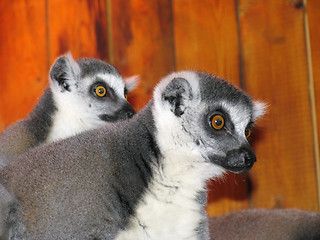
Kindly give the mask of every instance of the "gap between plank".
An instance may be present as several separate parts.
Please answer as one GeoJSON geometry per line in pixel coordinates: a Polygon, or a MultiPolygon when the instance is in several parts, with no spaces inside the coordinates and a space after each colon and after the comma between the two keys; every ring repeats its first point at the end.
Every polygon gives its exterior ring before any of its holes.
{"type": "Polygon", "coordinates": [[[312,64],[312,60],[311,45],[309,27],[308,17],[307,10],[307,0],[303,0],[304,10],[304,24],[306,45],[307,55],[308,77],[309,85],[309,94],[310,98],[311,112],[313,132],[313,139],[314,147],[315,163],[316,173],[317,185],[318,205],[318,209],[320,209],[320,163],[319,142],[318,129],[317,120],[316,99],[315,94],[314,81],[312,64]]]}
{"type": "Polygon", "coordinates": [[[105,0],[106,4],[106,8],[107,22],[107,26],[108,44],[108,54],[109,54],[108,58],[108,62],[113,65],[114,63],[114,58],[113,45],[112,28],[112,5],[111,1],[113,0],[105,0]]]}

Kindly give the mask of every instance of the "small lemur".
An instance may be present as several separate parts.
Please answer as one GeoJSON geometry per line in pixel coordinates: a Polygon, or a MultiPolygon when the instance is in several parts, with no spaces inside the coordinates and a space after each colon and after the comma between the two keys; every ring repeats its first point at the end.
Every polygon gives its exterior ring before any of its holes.
{"type": "Polygon", "coordinates": [[[55,141],[104,124],[107,122],[113,122],[117,120],[130,118],[136,113],[126,99],[127,92],[135,88],[136,82],[136,78],[131,76],[126,83],[116,69],[116,68],[101,60],[90,58],[83,58],[75,61],[70,53],[57,59],[50,70],[49,85],[33,110],[26,118],[10,126],[0,134],[0,168],[7,164],[11,159],[25,152],[31,148],[42,143],[55,141]]]}
{"type": "Polygon", "coordinates": [[[0,183],[13,196],[7,208],[2,207],[6,223],[6,235],[3,239],[115,239],[119,240],[130,239],[209,239],[207,217],[205,212],[206,196],[206,181],[214,177],[219,177],[227,170],[234,172],[248,171],[257,159],[247,140],[255,120],[263,114],[263,104],[252,100],[247,94],[223,80],[206,73],[183,71],[169,74],[155,88],[153,98],[148,105],[131,119],[88,131],[61,141],[39,146],[16,159],[0,171],[0,183]]]}

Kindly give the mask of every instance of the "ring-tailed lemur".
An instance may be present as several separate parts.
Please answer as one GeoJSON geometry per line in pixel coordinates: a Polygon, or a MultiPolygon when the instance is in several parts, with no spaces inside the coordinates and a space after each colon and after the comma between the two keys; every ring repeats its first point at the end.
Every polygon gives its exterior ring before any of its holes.
{"type": "Polygon", "coordinates": [[[0,168],[8,163],[12,157],[13,158],[23,153],[29,149],[43,142],[49,142],[68,137],[75,134],[116,120],[125,119],[132,117],[136,113],[126,99],[127,92],[135,88],[136,80],[133,76],[126,83],[116,69],[116,68],[101,60],[89,58],[83,58],[75,61],[70,53],[57,59],[50,70],[49,85],[33,110],[26,118],[10,126],[0,134],[0,168]]]}
{"type": "Polygon", "coordinates": [[[235,172],[244,172],[252,167],[256,158],[246,138],[255,120],[263,114],[263,104],[254,102],[245,93],[222,80],[209,74],[185,71],[171,74],[164,78],[155,89],[153,98],[143,110],[127,121],[115,123],[112,127],[106,126],[85,132],[70,138],[44,146],[36,147],[0,171],[0,182],[15,198],[7,212],[7,231],[12,239],[134,239],[209,239],[207,220],[205,212],[205,191],[206,181],[213,177],[218,177],[228,170],[235,172]]]}

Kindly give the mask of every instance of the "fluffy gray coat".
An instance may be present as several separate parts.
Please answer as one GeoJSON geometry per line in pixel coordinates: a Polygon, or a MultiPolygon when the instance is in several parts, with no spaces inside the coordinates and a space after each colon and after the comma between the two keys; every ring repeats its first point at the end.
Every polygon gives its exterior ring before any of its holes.
{"type": "Polygon", "coordinates": [[[124,122],[95,129],[61,141],[35,148],[0,171],[0,183],[14,196],[7,209],[6,222],[7,235],[12,239],[179,239],[210,239],[205,211],[205,188],[207,179],[220,176],[226,170],[241,172],[249,170],[256,160],[255,156],[246,139],[246,135],[255,120],[263,114],[263,104],[254,102],[245,93],[222,80],[209,74],[190,72],[178,72],[165,77],[155,89],[153,98],[145,108],[131,119],[124,122]]]}

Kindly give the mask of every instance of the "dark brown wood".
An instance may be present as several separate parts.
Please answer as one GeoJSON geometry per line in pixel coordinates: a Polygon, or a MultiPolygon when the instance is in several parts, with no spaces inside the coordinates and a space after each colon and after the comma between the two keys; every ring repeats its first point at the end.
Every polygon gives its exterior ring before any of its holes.
{"type": "Polygon", "coordinates": [[[57,57],[69,51],[73,54],[74,58],[87,57],[96,57],[106,61],[109,59],[108,44],[107,14],[106,1],[102,0],[97,0],[93,1],[89,0],[70,0],[66,1],[58,0],[53,1],[48,1],[48,21],[49,35],[50,57],[50,63],[52,64],[57,57]]]}
{"type": "Polygon", "coordinates": [[[129,100],[133,105],[136,110],[141,109],[151,98],[154,87],[161,78],[175,69],[174,62],[173,28],[171,4],[171,0],[157,1],[131,0],[113,0],[111,3],[112,40],[113,52],[113,63],[120,71],[124,76],[139,75],[141,79],[139,88],[129,95],[129,100]]]}

